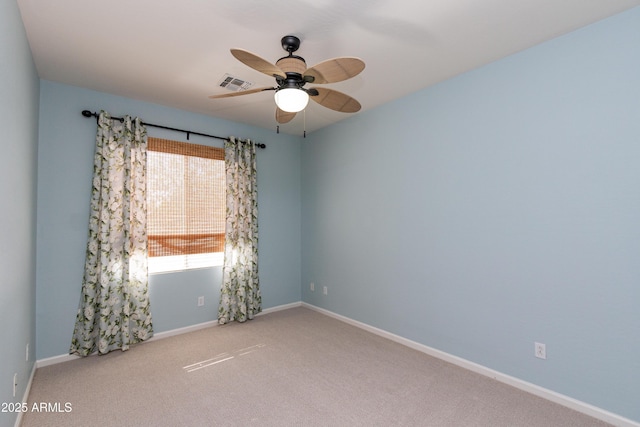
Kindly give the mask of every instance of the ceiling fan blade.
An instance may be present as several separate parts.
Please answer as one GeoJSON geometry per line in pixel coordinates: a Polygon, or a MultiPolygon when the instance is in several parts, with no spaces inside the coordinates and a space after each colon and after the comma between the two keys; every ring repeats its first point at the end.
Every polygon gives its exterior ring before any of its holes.
{"type": "Polygon", "coordinates": [[[296,113],[286,112],[277,107],[276,108],[276,121],[281,124],[287,123],[293,119],[296,115],[296,113]]]}
{"type": "Polygon", "coordinates": [[[354,113],[361,109],[361,104],[355,99],[343,93],[331,89],[320,87],[309,89],[310,99],[325,107],[339,112],[354,113]],[[313,95],[313,91],[317,91],[317,95],[313,95]]]}
{"type": "Polygon", "coordinates": [[[364,62],[358,58],[352,57],[341,57],[324,61],[314,66],[307,69],[302,75],[306,78],[309,76],[313,77],[312,82],[318,84],[333,83],[342,81],[354,77],[364,70],[365,66],[364,62]]]}
{"type": "Polygon", "coordinates": [[[278,76],[286,79],[286,74],[277,66],[262,58],[248,51],[240,49],[231,49],[230,51],[234,57],[249,67],[272,77],[278,76]]]}
{"type": "Polygon", "coordinates": [[[277,88],[269,87],[259,87],[261,88],[256,88],[248,90],[241,91],[235,92],[231,92],[217,95],[213,95],[209,96],[210,99],[214,99],[232,97],[246,95],[255,93],[263,91],[274,90],[277,88]]]}

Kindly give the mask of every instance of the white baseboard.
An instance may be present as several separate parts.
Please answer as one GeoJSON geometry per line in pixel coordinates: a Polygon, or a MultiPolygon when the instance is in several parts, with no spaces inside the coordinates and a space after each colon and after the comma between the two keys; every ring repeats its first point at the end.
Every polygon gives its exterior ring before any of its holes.
{"type": "Polygon", "coordinates": [[[149,339],[143,342],[145,343],[167,338],[173,336],[179,335],[211,327],[218,326],[218,320],[209,321],[198,324],[188,326],[167,331],[156,333],[149,339]]]}
{"type": "MultiPolygon", "coordinates": [[[[36,368],[36,363],[34,363],[31,371],[30,375],[23,397],[22,401],[23,403],[27,403],[28,402],[28,398],[35,373],[37,366],[36,368]]],[[[23,412],[19,412],[14,425],[15,427],[19,427],[21,424],[23,412]]]]}
{"type": "MultiPolygon", "coordinates": [[[[198,330],[219,325],[217,320],[214,320],[194,325],[157,333],[155,333],[153,337],[141,343],[151,342],[157,340],[198,330]]],[[[82,357],[74,354],[65,354],[37,360],[34,369],[42,367],[74,360],[81,358],[82,357]]],[[[302,302],[296,302],[265,309],[256,316],[258,316],[301,306],[302,302]]]]}
{"type": "Polygon", "coordinates": [[[278,306],[270,308],[264,310],[260,313],[257,316],[285,310],[302,306],[304,304],[303,303],[299,301],[299,302],[292,303],[278,306]]]}
{"type": "Polygon", "coordinates": [[[640,423],[578,400],[528,382],[494,370],[478,364],[391,333],[313,305],[304,302],[300,305],[362,329],[395,342],[466,369],[472,371],[540,397],[619,427],[640,427],[640,423]]]}
{"type": "Polygon", "coordinates": [[[47,366],[74,360],[81,358],[82,357],[72,354],[65,354],[42,359],[38,359],[35,364],[36,368],[39,368],[47,366]]]}

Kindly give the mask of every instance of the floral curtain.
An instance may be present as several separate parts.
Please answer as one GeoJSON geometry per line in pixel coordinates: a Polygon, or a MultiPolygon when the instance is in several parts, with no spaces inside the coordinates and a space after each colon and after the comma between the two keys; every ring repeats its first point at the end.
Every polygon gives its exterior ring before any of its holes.
{"type": "Polygon", "coordinates": [[[110,118],[109,114],[103,111],[98,118],[89,232],[80,306],[77,315],[70,352],[84,356],[96,352],[104,354],[116,349],[127,350],[131,344],[150,338],[153,333],[148,294],[146,212],[146,172],[147,141],[146,128],[137,117],[134,121],[127,115],[121,122],[110,118]]]}
{"type": "Polygon", "coordinates": [[[224,324],[230,321],[243,322],[252,318],[261,311],[261,299],[258,272],[258,223],[257,190],[256,147],[251,140],[241,141],[232,137],[225,144],[226,200],[226,226],[222,289],[218,315],[219,324],[224,324]]]}

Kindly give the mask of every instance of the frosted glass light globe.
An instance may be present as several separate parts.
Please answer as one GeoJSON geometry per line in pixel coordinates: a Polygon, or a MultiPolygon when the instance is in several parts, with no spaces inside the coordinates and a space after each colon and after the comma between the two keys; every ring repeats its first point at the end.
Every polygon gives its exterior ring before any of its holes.
{"type": "Polygon", "coordinates": [[[308,105],[309,95],[305,91],[295,88],[284,88],[276,91],[274,96],[276,104],[282,111],[294,113],[302,110],[308,105]]]}

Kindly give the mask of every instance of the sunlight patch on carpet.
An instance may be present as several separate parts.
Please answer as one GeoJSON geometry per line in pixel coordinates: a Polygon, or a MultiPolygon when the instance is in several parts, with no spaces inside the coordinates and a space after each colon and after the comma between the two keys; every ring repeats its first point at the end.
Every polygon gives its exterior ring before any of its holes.
{"type": "Polygon", "coordinates": [[[262,348],[266,347],[266,344],[259,344],[234,351],[231,353],[222,353],[212,358],[194,363],[182,368],[188,373],[193,372],[197,370],[211,366],[227,361],[231,360],[237,357],[241,357],[252,353],[262,348]]]}

